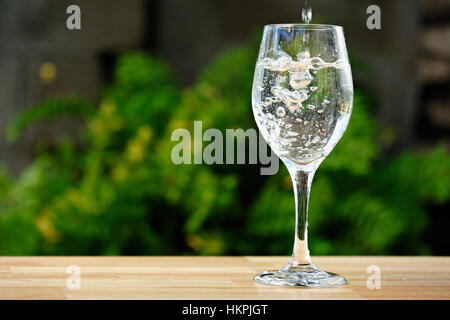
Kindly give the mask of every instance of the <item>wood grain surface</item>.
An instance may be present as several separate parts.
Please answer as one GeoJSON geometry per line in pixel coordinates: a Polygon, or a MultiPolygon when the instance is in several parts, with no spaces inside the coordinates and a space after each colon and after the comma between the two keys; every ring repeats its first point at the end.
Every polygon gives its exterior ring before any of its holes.
{"type": "Polygon", "coordinates": [[[345,276],[349,283],[346,287],[334,289],[316,289],[297,287],[284,287],[264,286],[253,281],[253,276],[261,270],[276,269],[284,265],[290,259],[286,257],[0,257],[0,299],[173,299],[177,300],[192,299],[369,299],[450,299],[450,257],[313,257],[315,264],[322,268],[345,276]],[[372,265],[379,266],[381,273],[381,288],[370,290],[367,286],[368,273],[367,268],[372,265]],[[68,278],[72,275],[66,271],[71,264],[80,267],[80,289],[69,289],[67,285],[68,278]]]}

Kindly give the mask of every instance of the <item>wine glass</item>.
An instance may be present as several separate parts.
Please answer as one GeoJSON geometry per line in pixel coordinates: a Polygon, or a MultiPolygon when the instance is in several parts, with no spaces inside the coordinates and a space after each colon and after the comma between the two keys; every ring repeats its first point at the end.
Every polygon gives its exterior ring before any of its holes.
{"type": "Polygon", "coordinates": [[[311,184],[316,170],[320,164],[332,150],[344,133],[349,122],[352,110],[353,98],[353,88],[351,70],[348,59],[343,30],[341,26],[310,24],[276,24],[265,26],[255,71],[252,93],[252,103],[254,116],[262,136],[287,167],[293,182],[295,199],[296,215],[295,240],[291,262],[279,270],[260,272],[254,279],[263,284],[317,287],[338,287],[346,284],[346,280],[342,276],[321,270],[312,263],[308,249],[307,236],[308,203],[311,184]]]}

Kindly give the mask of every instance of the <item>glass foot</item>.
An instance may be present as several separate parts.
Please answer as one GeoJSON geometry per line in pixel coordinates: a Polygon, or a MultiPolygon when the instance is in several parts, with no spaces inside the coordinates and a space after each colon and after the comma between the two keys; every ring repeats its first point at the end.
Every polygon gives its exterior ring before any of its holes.
{"type": "Polygon", "coordinates": [[[340,287],[348,284],[345,278],[337,274],[324,271],[321,270],[313,264],[307,264],[301,265],[289,263],[289,264],[279,270],[263,271],[254,277],[254,280],[262,284],[268,285],[287,286],[323,287],[340,287]]]}

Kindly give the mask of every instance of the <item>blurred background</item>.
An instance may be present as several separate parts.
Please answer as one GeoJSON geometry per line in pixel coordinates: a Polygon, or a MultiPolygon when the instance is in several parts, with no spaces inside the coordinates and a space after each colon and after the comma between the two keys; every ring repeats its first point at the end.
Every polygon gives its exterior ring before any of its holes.
{"type": "MultiPolygon", "coordinates": [[[[0,0],[0,255],[288,255],[292,250],[294,226],[294,200],[290,178],[284,166],[276,176],[260,176],[260,165],[173,165],[170,158],[171,150],[176,143],[170,140],[171,132],[179,127],[192,130],[193,120],[203,120],[203,130],[210,128],[256,128],[251,109],[250,95],[254,68],[264,24],[299,22],[304,1],[280,0],[219,1],[211,0],[99,0],[91,1],[42,0],[24,1],[0,0]],[[75,3],[81,7],[81,30],[68,31],[66,7],[75,3]]],[[[312,187],[309,222],[310,248],[313,255],[449,255],[450,143],[450,0],[344,1],[308,0],[313,12],[313,23],[337,24],[344,27],[354,78],[355,98],[353,115],[346,133],[332,153],[319,168],[312,187]],[[372,4],[381,7],[381,30],[368,30],[366,8],[372,4]]]]}

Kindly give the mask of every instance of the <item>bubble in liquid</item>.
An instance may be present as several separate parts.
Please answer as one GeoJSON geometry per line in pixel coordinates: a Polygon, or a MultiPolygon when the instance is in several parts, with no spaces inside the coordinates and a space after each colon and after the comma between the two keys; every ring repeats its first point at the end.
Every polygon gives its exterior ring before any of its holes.
{"type": "Polygon", "coordinates": [[[272,94],[275,94],[273,95],[278,96],[278,94],[281,89],[281,87],[279,86],[272,86],[270,90],[271,90],[272,94]]]}
{"type": "Polygon", "coordinates": [[[284,108],[280,106],[281,107],[278,107],[276,111],[276,115],[279,117],[284,117],[286,113],[286,112],[284,108]]]}
{"type": "Polygon", "coordinates": [[[311,75],[308,70],[302,70],[300,71],[295,73],[291,75],[290,80],[290,84],[293,89],[297,90],[301,88],[304,88],[310,84],[313,79],[311,75]]]}

